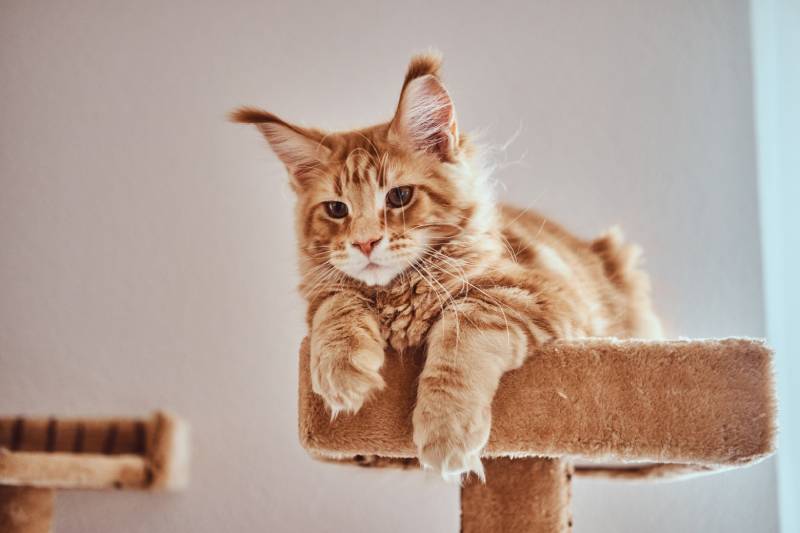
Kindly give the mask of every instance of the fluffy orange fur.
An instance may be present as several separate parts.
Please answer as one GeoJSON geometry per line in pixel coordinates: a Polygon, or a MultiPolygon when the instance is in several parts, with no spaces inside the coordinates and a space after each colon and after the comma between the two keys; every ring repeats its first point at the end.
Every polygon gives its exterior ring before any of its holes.
{"type": "Polygon", "coordinates": [[[300,289],[309,304],[312,389],[323,398],[333,414],[358,411],[369,396],[385,386],[381,373],[386,345],[398,351],[425,345],[428,357],[420,378],[413,420],[415,441],[421,463],[440,472],[446,479],[457,479],[471,471],[483,476],[480,454],[490,436],[492,400],[503,373],[519,367],[532,349],[549,341],[592,336],[659,337],[660,325],[651,308],[647,277],[637,269],[638,249],[624,243],[617,230],[592,241],[581,240],[542,216],[495,202],[481,153],[458,128],[453,102],[439,77],[440,61],[436,55],[420,55],[411,60],[394,117],[388,122],[360,130],[330,133],[295,126],[265,111],[245,107],[233,113],[233,121],[256,124],[287,168],[297,197],[296,220],[302,281],[300,289]]]}

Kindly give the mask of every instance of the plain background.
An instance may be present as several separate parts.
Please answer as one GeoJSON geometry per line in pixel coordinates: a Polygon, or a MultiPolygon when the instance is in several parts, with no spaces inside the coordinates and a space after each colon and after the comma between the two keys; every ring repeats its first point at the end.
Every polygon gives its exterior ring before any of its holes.
{"type": "MultiPolygon", "coordinates": [[[[132,531],[458,531],[458,489],[419,473],[366,471],[314,463],[299,446],[296,433],[296,349],[304,333],[303,304],[295,293],[292,199],[283,170],[253,129],[226,123],[225,112],[240,104],[259,104],[291,120],[332,128],[348,128],[386,119],[393,109],[408,56],[433,44],[445,53],[445,75],[464,130],[482,129],[484,140],[499,145],[520,132],[501,158],[501,196],[546,212],[586,237],[618,222],[646,251],[657,305],[672,336],[764,335],[748,6],[745,1],[667,2],[350,2],[325,5],[314,2],[1,2],[0,7],[0,409],[3,413],[136,414],[163,407],[184,415],[193,425],[193,481],[185,494],[75,493],[58,495],[58,532],[132,531]]],[[[774,462],[768,461],[752,468],[675,484],[642,485],[578,480],[574,487],[575,531],[777,531],[774,462]]]]}

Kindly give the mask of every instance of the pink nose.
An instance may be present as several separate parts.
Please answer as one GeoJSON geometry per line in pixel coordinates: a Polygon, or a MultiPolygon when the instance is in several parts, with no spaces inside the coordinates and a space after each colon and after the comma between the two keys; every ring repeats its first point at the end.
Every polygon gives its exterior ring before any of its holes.
{"type": "Polygon", "coordinates": [[[381,241],[382,237],[377,238],[377,239],[358,242],[353,242],[353,246],[355,246],[361,250],[366,256],[369,256],[371,252],[375,245],[376,245],[381,241]]]}

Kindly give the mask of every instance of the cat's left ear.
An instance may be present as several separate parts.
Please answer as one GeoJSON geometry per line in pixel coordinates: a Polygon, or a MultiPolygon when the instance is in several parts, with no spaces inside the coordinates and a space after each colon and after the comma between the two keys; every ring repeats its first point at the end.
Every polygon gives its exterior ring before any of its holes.
{"type": "Polygon", "coordinates": [[[395,116],[392,121],[389,132],[390,138],[411,149],[428,152],[436,155],[444,162],[453,162],[458,152],[459,137],[455,109],[450,95],[438,77],[438,62],[427,69],[421,68],[417,63],[422,58],[415,58],[409,69],[395,116]]]}

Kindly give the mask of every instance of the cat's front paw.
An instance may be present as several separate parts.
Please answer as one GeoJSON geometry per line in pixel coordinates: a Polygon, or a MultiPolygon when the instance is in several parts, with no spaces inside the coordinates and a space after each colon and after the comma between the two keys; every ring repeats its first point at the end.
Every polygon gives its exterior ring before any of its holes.
{"type": "Polygon", "coordinates": [[[440,473],[446,481],[461,483],[462,476],[474,473],[483,481],[484,473],[480,457],[482,451],[488,441],[491,425],[490,408],[456,406],[450,401],[419,398],[413,416],[413,424],[414,428],[413,439],[418,451],[419,460],[422,466],[440,473]]]}
{"type": "Polygon", "coordinates": [[[384,360],[383,348],[365,349],[358,349],[352,352],[338,349],[332,345],[312,351],[311,379],[313,391],[322,397],[334,418],[341,412],[354,413],[358,411],[372,392],[384,388],[385,383],[379,372],[384,360]]]}

